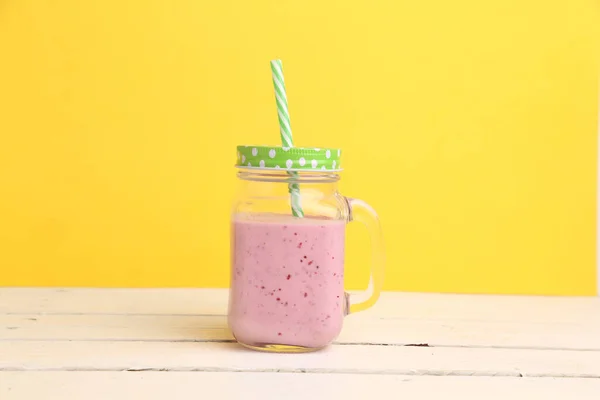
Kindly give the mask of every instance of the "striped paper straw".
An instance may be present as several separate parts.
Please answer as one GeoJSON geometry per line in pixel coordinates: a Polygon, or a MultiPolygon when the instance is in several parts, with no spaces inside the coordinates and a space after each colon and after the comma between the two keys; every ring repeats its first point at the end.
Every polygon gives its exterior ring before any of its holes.
{"type": "MultiPolygon", "coordinates": [[[[280,134],[283,147],[293,147],[293,142],[286,93],[281,60],[277,59],[270,62],[271,66],[273,82],[275,91],[276,101],[280,130],[280,134]]],[[[289,183],[288,190],[291,195],[291,202],[292,212],[295,217],[305,217],[301,205],[299,186],[297,183],[289,183]]],[[[297,178],[298,173],[293,171],[287,171],[292,178],[297,178]]]]}

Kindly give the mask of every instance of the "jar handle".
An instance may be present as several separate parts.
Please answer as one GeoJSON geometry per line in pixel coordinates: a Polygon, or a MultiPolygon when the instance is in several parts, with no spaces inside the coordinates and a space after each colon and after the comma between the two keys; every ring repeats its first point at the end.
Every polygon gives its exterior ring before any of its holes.
{"type": "Polygon", "coordinates": [[[368,204],[362,200],[351,198],[346,198],[349,210],[349,222],[354,221],[360,222],[367,227],[369,232],[372,250],[371,263],[371,270],[369,284],[367,290],[360,293],[354,294],[345,293],[347,306],[346,311],[347,314],[363,311],[371,307],[376,303],[380,296],[383,285],[384,277],[385,255],[383,235],[379,218],[374,209],[368,204]]]}

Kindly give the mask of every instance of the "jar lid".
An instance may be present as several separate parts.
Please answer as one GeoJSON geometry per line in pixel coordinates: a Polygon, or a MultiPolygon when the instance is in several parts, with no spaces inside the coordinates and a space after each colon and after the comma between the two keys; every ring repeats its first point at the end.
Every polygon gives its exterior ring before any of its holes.
{"type": "Polygon", "coordinates": [[[342,170],[340,164],[341,150],[332,148],[311,148],[268,146],[237,146],[237,160],[236,167],[240,168],[263,169],[283,169],[293,171],[326,171],[337,172],[342,170]]]}

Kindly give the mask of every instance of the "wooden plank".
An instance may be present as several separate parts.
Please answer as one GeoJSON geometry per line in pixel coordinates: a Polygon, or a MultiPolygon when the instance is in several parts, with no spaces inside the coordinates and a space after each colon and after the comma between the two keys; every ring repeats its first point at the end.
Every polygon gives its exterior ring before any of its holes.
{"type": "Polygon", "coordinates": [[[94,288],[72,289],[50,288],[0,288],[0,313],[34,314],[41,313],[64,314],[79,313],[94,314],[133,314],[192,315],[205,314],[222,315],[226,313],[227,307],[227,289],[98,289],[94,288]]]}
{"type": "MultiPolygon", "coordinates": [[[[358,315],[395,319],[408,319],[445,321],[449,320],[545,323],[583,323],[600,325],[600,297],[558,297],[473,295],[384,292],[380,300],[375,307],[358,315]]],[[[0,288],[0,313],[23,314],[49,313],[56,314],[134,314],[167,315],[197,315],[201,314],[224,315],[227,311],[227,289],[90,289],[24,288],[0,288]]]]}
{"type": "Polygon", "coordinates": [[[233,339],[227,328],[226,317],[222,316],[211,317],[207,316],[151,316],[129,315],[22,315],[0,315],[0,340],[33,340],[139,340],[172,341],[208,341],[233,339]]]}
{"type": "Polygon", "coordinates": [[[442,348],[379,346],[333,346],[320,352],[298,355],[286,355],[252,352],[232,343],[119,342],[0,342],[0,370],[46,371],[55,370],[90,370],[113,371],[140,370],[196,371],[216,371],[233,372],[248,371],[277,372],[350,373],[426,375],[561,377],[591,377],[600,378],[600,352],[579,351],[495,349],[467,348],[442,348]]]}
{"type": "MultiPolygon", "coordinates": [[[[346,318],[345,325],[336,343],[404,344],[428,344],[434,346],[489,347],[591,350],[600,350],[600,325],[594,323],[593,319],[581,323],[551,322],[538,323],[493,321],[417,319],[382,318],[357,313],[346,318]]],[[[0,340],[113,340],[200,341],[231,340],[232,336],[228,330],[225,316],[113,315],[53,315],[34,314],[12,315],[0,314],[0,340]]]]}
{"type": "MultiPolygon", "coordinates": [[[[600,349],[600,298],[583,297],[488,296],[402,293],[384,293],[377,306],[365,312],[348,317],[340,341],[406,343],[425,342],[441,345],[458,345],[532,347],[540,348],[559,347],[574,349],[600,349]],[[396,327],[386,331],[386,327],[396,327]]],[[[167,326],[191,326],[200,336],[183,334],[181,329],[168,335],[141,336],[137,338],[166,340],[219,339],[229,339],[226,329],[216,333],[211,317],[220,322],[227,309],[227,290],[219,289],[48,289],[0,288],[0,314],[5,313],[16,317],[33,318],[30,314],[117,314],[173,317],[180,316],[181,320],[172,319],[161,322],[167,326]],[[205,323],[211,332],[203,332],[205,323]],[[185,321],[185,316],[197,319],[185,321]]],[[[0,324],[18,329],[27,329],[16,325],[13,321],[2,318],[0,324]]],[[[14,337],[14,332],[0,333],[1,337],[14,337]]],[[[135,324],[148,324],[151,320],[138,319],[135,324]]],[[[131,338],[136,336],[129,330],[124,337],[131,338]]],[[[111,332],[112,337],[119,337],[117,333],[111,332]]],[[[89,336],[98,339],[107,337],[89,336]]]]}
{"type": "Polygon", "coordinates": [[[388,399],[409,398],[413,399],[439,398],[441,393],[445,399],[480,400],[511,399],[515,400],[558,399],[597,400],[600,392],[600,379],[575,379],[488,377],[445,377],[388,375],[251,373],[199,372],[0,372],[0,398],[4,400],[25,400],[38,399],[53,400],[76,399],[95,400],[116,399],[143,399],[147,400],[168,398],[181,399],[193,398],[226,400],[233,399],[308,399],[363,399],[367,398],[388,399]]]}

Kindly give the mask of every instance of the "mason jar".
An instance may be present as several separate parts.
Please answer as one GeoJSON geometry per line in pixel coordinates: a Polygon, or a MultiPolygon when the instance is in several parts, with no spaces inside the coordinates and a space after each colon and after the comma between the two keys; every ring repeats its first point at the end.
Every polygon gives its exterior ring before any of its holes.
{"type": "Polygon", "coordinates": [[[231,214],[231,268],[228,317],[228,325],[235,339],[242,345],[257,350],[279,352],[304,352],[318,350],[330,344],[340,333],[345,315],[370,308],[379,297],[383,282],[384,258],[383,238],[379,220],[374,210],[363,201],[343,196],[338,190],[341,168],[341,150],[332,148],[291,148],[271,146],[237,146],[238,187],[231,214]],[[365,292],[351,295],[344,291],[344,272],[346,225],[353,221],[360,221],[368,228],[371,238],[372,255],[370,284],[365,292]]]}

